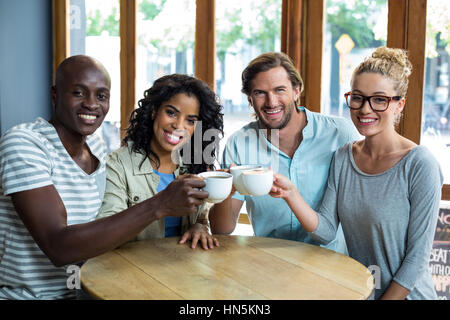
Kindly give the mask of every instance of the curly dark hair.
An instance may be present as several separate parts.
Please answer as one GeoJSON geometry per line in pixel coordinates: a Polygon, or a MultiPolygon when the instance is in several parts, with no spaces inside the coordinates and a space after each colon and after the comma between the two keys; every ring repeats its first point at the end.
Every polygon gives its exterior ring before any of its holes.
{"type": "Polygon", "coordinates": [[[204,161],[203,152],[207,146],[211,144],[211,141],[204,141],[203,136],[206,131],[210,129],[216,129],[219,134],[223,137],[223,113],[221,112],[223,108],[216,95],[207,84],[200,80],[190,76],[181,74],[170,74],[162,77],[156,80],[152,86],[144,92],[144,98],[138,101],[138,108],[132,112],[129,120],[130,124],[126,131],[126,135],[122,142],[127,143],[129,140],[133,142],[132,150],[145,155],[151,159],[158,169],[160,162],[159,158],[151,149],[151,141],[154,136],[152,115],[157,113],[162,103],[167,101],[177,94],[183,93],[189,96],[194,95],[198,100],[200,105],[199,112],[199,121],[189,142],[181,150],[181,154],[183,161],[182,173],[186,172],[195,174],[214,169],[214,162],[217,156],[216,152],[218,145],[218,137],[214,138],[215,148],[208,148],[210,161],[204,161]],[[190,152],[190,161],[185,161],[186,155],[182,154],[187,147],[190,152]],[[201,151],[197,148],[196,141],[201,141],[201,151]],[[202,156],[199,162],[198,152],[201,152],[202,156]]]}

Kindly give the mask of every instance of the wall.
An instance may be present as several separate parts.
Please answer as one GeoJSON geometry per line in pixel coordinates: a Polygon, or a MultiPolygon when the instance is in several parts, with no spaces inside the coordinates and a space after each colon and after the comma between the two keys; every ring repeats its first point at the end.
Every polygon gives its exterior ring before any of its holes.
{"type": "Polygon", "coordinates": [[[52,19],[51,0],[0,0],[0,133],[2,134],[11,127],[19,123],[32,121],[39,116],[49,120],[51,113],[50,87],[52,83],[52,19]]]}

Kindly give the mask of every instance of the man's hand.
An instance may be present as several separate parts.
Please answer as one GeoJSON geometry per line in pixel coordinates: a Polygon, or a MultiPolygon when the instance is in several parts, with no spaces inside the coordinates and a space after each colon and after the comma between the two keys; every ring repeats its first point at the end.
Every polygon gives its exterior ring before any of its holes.
{"type": "Polygon", "coordinates": [[[219,246],[218,240],[210,234],[208,226],[198,223],[196,223],[187,231],[184,234],[178,244],[182,244],[191,239],[191,249],[195,249],[199,240],[201,241],[202,248],[206,250],[210,249],[214,249],[215,246],[219,246]]]}
{"type": "Polygon", "coordinates": [[[192,174],[186,174],[179,177],[173,181],[163,190],[155,196],[160,198],[163,207],[161,208],[162,216],[184,216],[192,214],[196,212],[198,208],[209,195],[207,191],[200,190],[205,186],[205,182],[199,177],[192,174]]]}

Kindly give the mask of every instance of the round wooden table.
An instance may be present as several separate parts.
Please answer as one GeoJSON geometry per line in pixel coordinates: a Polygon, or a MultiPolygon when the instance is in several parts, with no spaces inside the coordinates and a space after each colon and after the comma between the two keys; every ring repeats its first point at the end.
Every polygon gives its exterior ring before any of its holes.
{"type": "Polygon", "coordinates": [[[270,238],[238,236],[216,236],[220,242],[220,246],[210,250],[204,250],[199,246],[193,250],[186,244],[178,244],[179,237],[134,242],[129,243],[117,249],[87,261],[81,268],[81,282],[84,290],[94,298],[101,299],[158,299],[219,300],[266,299],[286,300],[291,299],[368,299],[373,289],[373,278],[371,272],[363,265],[351,258],[320,247],[292,241],[270,238]]]}

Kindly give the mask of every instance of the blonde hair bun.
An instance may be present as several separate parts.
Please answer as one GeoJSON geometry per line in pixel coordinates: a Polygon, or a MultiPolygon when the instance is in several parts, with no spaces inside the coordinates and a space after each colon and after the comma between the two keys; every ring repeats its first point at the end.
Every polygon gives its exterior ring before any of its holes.
{"type": "Polygon", "coordinates": [[[390,79],[394,82],[394,88],[400,96],[405,97],[408,89],[408,78],[412,72],[412,65],[408,58],[406,50],[395,48],[390,48],[383,46],[376,49],[373,53],[357,66],[353,73],[351,84],[353,87],[354,78],[358,75],[365,72],[371,72],[380,74],[390,79]]]}
{"type": "Polygon", "coordinates": [[[403,74],[407,77],[412,73],[412,65],[409,60],[407,55],[407,51],[402,49],[396,48],[390,48],[383,46],[376,49],[372,54],[372,58],[386,60],[392,63],[399,65],[403,70],[403,74]]]}

